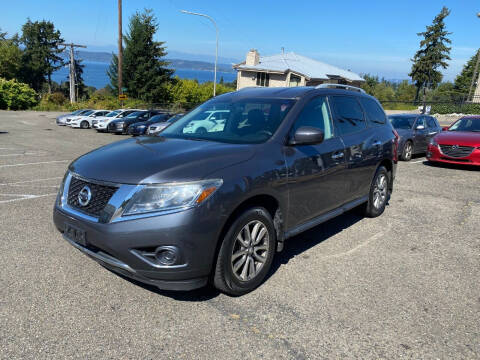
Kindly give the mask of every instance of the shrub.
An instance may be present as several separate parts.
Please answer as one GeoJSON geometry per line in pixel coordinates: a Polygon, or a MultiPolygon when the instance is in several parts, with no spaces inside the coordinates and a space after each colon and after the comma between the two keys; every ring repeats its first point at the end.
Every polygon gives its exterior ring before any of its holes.
{"type": "Polygon", "coordinates": [[[18,82],[14,79],[10,80],[7,80],[0,78],[0,109],[17,110],[22,110],[30,108],[38,102],[37,97],[37,93],[31,88],[26,84],[18,82]]]}
{"type": "Polygon", "coordinates": [[[56,92],[49,95],[47,95],[47,101],[52,103],[54,104],[61,105],[65,104],[66,100],[67,100],[63,93],[59,92],[56,92]]]}
{"type": "Polygon", "coordinates": [[[454,113],[473,114],[480,114],[480,104],[478,103],[455,104],[449,103],[451,104],[446,103],[444,104],[433,104],[431,108],[431,114],[450,114],[454,113]]]}

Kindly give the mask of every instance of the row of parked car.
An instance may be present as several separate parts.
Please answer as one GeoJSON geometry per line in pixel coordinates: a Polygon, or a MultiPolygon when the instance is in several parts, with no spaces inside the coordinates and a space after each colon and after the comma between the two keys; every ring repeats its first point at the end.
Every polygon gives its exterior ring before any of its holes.
{"type": "Polygon", "coordinates": [[[388,117],[392,125],[398,134],[399,138],[398,151],[400,160],[410,161],[413,155],[418,154],[426,154],[427,159],[431,162],[440,162],[456,164],[461,164],[480,165],[480,121],[480,116],[475,116],[471,115],[462,117],[450,126],[442,128],[435,117],[429,115],[411,114],[395,114],[388,117]]]}
{"type": "Polygon", "coordinates": [[[93,128],[100,132],[108,132],[118,134],[129,134],[134,136],[143,135],[153,135],[159,132],[184,115],[180,113],[176,114],[160,110],[121,109],[112,111],[108,110],[103,110],[81,109],[68,114],[57,117],[56,121],[57,125],[85,129],[93,128]]]}

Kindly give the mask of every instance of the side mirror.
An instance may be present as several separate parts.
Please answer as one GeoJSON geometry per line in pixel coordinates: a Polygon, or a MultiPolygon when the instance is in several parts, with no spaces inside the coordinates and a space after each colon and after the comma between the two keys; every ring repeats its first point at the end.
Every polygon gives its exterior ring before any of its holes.
{"type": "Polygon", "coordinates": [[[297,129],[295,133],[288,143],[291,145],[311,145],[320,144],[324,139],[324,133],[321,129],[313,127],[305,126],[297,129]]]}
{"type": "Polygon", "coordinates": [[[416,128],[416,130],[424,130],[425,128],[425,126],[423,125],[418,125],[416,128]]]}
{"type": "Polygon", "coordinates": [[[449,127],[447,126],[443,127],[442,126],[442,131],[448,131],[449,127]]]}

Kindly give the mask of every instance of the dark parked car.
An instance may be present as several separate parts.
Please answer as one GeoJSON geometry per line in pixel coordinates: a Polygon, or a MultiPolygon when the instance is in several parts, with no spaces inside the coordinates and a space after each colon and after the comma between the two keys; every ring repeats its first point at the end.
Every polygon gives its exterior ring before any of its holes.
{"type": "Polygon", "coordinates": [[[429,142],[436,134],[443,130],[434,116],[414,114],[397,114],[387,116],[400,137],[399,144],[399,152],[401,160],[410,161],[413,155],[421,153],[426,153],[429,142]]]}
{"type": "Polygon", "coordinates": [[[249,88],[219,96],[201,105],[162,131],[161,136],[133,138],[110,144],[82,156],[71,163],[60,188],[53,215],[55,225],[69,243],[106,267],[125,276],[165,289],[187,290],[205,286],[209,280],[222,292],[239,296],[260,285],[269,271],[276,251],[281,251],[285,240],[356,207],[363,210],[365,216],[376,217],[383,213],[392,191],[396,168],[397,137],[378,101],[357,88],[337,89],[322,85],[318,87],[272,88],[249,88]],[[202,134],[186,132],[185,127],[202,112],[220,110],[229,112],[223,127],[202,134]]]}
{"type": "Polygon", "coordinates": [[[128,134],[135,136],[137,136],[146,134],[146,131],[150,125],[159,122],[166,122],[173,115],[170,113],[163,113],[152,116],[149,120],[135,123],[129,126],[127,130],[128,134]]]}
{"type": "Polygon", "coordinates": [[[169,126],[173,123],[178,120],[186,114],[183,113],[179,113],[174,115],[166,120],[162,120],[160,117],[156,119],[156,116],[152,117],[151,120],[155,120],[148,126],[146,133],[148,135],[153,135],[157,134],[164,129],[169,126]]]}
{"type": "Polygon", "coordinates": [[[109,132],[119,134],[127,134],[127,130],[129,126],[135,123],[147,121],[151,117],[157,114],[161,113],[161,111],[155,110],[141,110],[139,111],[133,112],[127,116],[123,118],[116,120],[110,122],[107,128],[109,132]]]}

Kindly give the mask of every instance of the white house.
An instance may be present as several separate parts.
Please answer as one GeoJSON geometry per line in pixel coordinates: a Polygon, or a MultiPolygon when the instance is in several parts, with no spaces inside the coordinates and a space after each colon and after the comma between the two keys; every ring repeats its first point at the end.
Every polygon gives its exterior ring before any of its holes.
{"type": "Polygon", "coordinates": [[[333,83],[346,84],[358,86],[365,80],[357,74],[348,70],[344,70],[334,66],[290,52],[269,56],[260,56],[257,50],[253,49],[247,53],[246,60],[240,64],[232,65],[237,72],[237,90],[246,87],[258,86],[273,87],[305,86],[312,86],[324,83],[333,83]]]}

